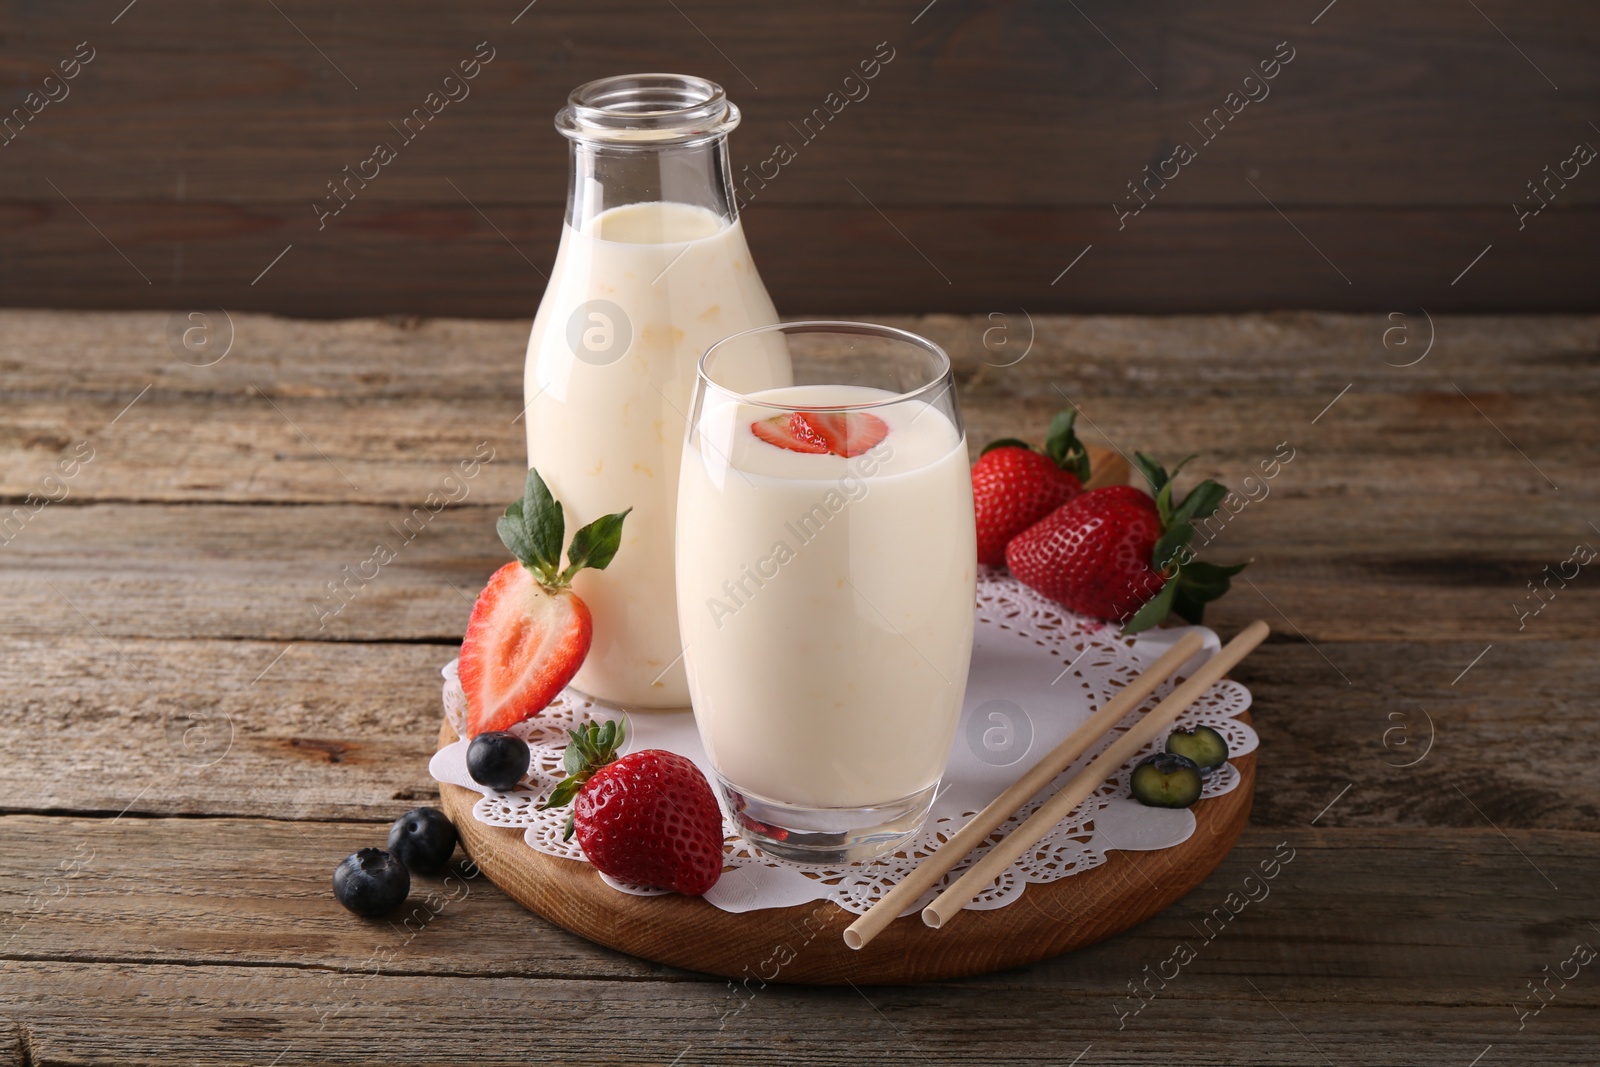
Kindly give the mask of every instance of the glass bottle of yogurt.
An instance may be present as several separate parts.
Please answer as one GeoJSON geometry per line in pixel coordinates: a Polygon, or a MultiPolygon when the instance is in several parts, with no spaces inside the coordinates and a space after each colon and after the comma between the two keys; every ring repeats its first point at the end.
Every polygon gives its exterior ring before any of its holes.
{"type": "MultiPolygon", "coordinates": [[[[601,79],[576,88],[554,122],[570,143],[572,168],[565,225],[553,270],[533,325],[526,356],[525,413],[530,460],[565,507],[568,530],[631,506],[619,552],[606,571],[582,571],[573,584],[593,613],[594,645],[572,684],[581,692],[612,703],[636,707],[677,707],[689,704],[675,605],[674,532],[678,478],[685,421],[698,359],[713,342],[729,334],[778,321],[776,312],[755,268],[739,222],[727,152],[727,138],[741,113],[712,81],[673,74],[635,74],[601,79]]],[[[787,385],[787,367],[775,364],[766,386],[787,385]]]]}

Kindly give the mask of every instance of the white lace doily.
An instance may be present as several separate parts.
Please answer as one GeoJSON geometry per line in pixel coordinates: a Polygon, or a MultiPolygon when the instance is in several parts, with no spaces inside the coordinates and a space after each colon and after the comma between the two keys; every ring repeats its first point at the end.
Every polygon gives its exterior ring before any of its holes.
{"type": "MultiPolygon", "coordinates": [[[[848,911],[862,912],[1188,630],[1197,628],[1205,640],[1204,650],[1138,710],[1152,706],[1221,646],[1215,633],[1202,627],[1169,628],[1124,638],[1113,628],[1069,613],[999,571],[979,577],[973,658],[960,726],[948,770],[924,830],[905,851],[865,864],[825,867],[780,862],[752,853],[724,814],[726,865],[723,875],[704,899],[724,911],[741,912],[829,899],[848,911]]],[[[482,793],[472,815],[489,825],[521,827],[528,847],[563,859],[584,859],[575,841],[561,840],[567,809],[538,812],[537,805],[561,778],[566,731],[587,720],[626,719],[625,752],[661,747],[693,759],[710,778],[712,771],[689,712],[622,711],[568,690],[539,715],[512,729],[528,741],[534,758],[521,787],[507,794],[489,790],[470,779],[465,767],[465,740],[440,748],[429,765],[433,778],[482,793]]],[[[1109,850],[1155,850],[1180,844],[1192,834],[1196,822],[1190,810],[1145,807],[1130,797],[1129,776],[1139,760],[1165,745],[1165,734],[1137,755],[967,907],[984,911],[1005,906],[1020,898],[1027,884],[1055,881],[1103,864],[1109,850]]],[[[1255,731],[1235,717],[1250,707],[1250,693],[1239,683],[1224,679],[1177,719],[1180,727],[1208,724],[1226,738],[1232,756],[1253,752],[1258,744],[1255,731]]],[[[996,840],[1024,820],[1076,770],[1113,741],[1109,735],[1000,827],[996,840]]],[[[453,661],[444,667],[444,711],[459,734],[466,704],[453,661]]],[[[1241,777],[1230,763],[1207,777],[1203,797],[1216,797],[1237,788],[1241,777]]],[[[964,870],[969,859],[906,911],[915,913],[964,870]]],[[[618,891],[645,894],[655,892],[605,880],[618,891]]],[[[1134,713],[1114,733],[1132,726],[1134,713]]]]}

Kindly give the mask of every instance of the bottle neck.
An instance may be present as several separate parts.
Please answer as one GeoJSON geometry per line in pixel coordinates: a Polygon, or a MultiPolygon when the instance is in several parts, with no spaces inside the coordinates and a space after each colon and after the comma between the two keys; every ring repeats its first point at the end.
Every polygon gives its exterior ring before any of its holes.
{"type": "Polygon", "coordinates": [[[596,216],[611,209],[634,203],[673,202],[706,209],[728,226],[737,220],[737,205],[733,190],[726,135],[716,135],[694,143],[650,146],[621,146],[576,139],[570,141],[572,167],[568,195],[566,221],[574,230],[587,230],[596,216]]]}

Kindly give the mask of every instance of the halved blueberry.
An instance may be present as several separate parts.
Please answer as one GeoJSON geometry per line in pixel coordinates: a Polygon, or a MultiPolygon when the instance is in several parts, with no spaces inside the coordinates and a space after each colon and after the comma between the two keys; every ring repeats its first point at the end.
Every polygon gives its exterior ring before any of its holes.
{"type": "Polygon", "coordinates": [[[1202,777],[1199,767],[1187,757],[1170,753],[1159,753],[1146,758],[1136,767],[1131,780],[1132,795],[1144,805],[1169,808],[1187,808],[1199,798],[1202,787],[1202,777]]]}
{"type": "Polygon", "coordinates": [[[1203,775],[1208,775],[1227,761],[1229,752],[1226,740],[1219,732],[1209,726],[1201,725],[1189,731],[1176,730],[1169,735],[1166,745],[1167,752],[1185,757],[1193,761],[1201,770],[1203,775]]]}

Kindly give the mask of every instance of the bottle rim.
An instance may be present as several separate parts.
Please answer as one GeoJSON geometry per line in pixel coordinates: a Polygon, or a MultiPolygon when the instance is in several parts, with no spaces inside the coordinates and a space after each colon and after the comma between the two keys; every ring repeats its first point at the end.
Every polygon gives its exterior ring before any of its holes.
{"type": "Polygon", "coordinates": [[[611,76],[585,83],[572,90],[567,103],[555,116],[556,129],[571,140],[590,143],[649,146],[692,143],[726,135],[740,123],[740,110],[728,100],[720,84],[696,76],[667,73],[642,73],[611,76]]]}

